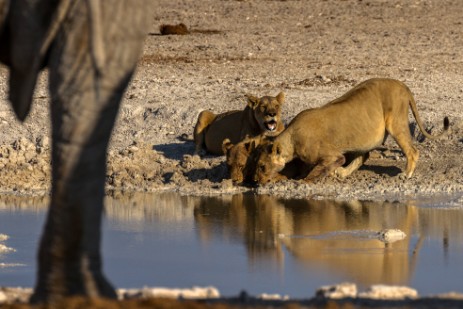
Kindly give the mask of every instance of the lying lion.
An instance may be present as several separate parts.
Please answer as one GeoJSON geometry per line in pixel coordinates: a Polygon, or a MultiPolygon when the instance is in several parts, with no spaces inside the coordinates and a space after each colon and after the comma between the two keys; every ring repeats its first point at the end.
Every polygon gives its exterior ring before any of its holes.
{"type": "MultiPolygon", "coordinates": [[[[261,151],[270,143],[270,137],[260,135],[252,138],[247,137],[242,141],[236,144],[232,144],[229,139],[225,139],[222,146],[223,148],[223,152],[226,156],[226,163],[232,180],[234,184],[240,184],[245,183],[250,184],[254,182],[254,178],[257,160],[261,151]]],[[[302,174],[304,178],[309,171],[310,167],[297,158],[285,165],[284,169],[277,174],[274,179],[275,181],[289,179],[300,178],[302,174]]]]}
{"type": "MultiPolygon", "coordinates": [[[[258,159],[255,180],[262,184],[273,180],[276,174],[284,168],[286,163],[297,157],[307,164],[315,166],[304,180],[311,181],[321,176],[336,174],[342,177],[346,177],[359,168],[367,158],[369,151],[382,144],[388,133],[394,138],[406,156],[407,164],[405,175],[408,178],[412,176],[419,156],[419,152],[412,143],[408,120],[408,108],[410,107],[420,130],[425,137],[433,139],[437,137],[429,134],[424,130],[423,125],[418,113],[415,101],[408,87],[399,81],[391,79],[370,79],[358,85],[339,98],[321,107],[303,111],[296,116],[282,133],[275,138],[274,142],[263,150],[258,159]],[[348,153],[352,160],[347,167],[342,167],[346,160],[344,155],[348,153]]],[[[444,117],[444,130],[448,129],[449,122],[447,117],[444,117]]]]}
{"type": "Polygon", "coordinates": [[[194,139],[196,146],[195,153],[199,154],[203,149],[210,153],[217,155],[223,155],[222,146],[223,141],[228,138],[234,144],[239,142],[247,136],[252,137],[262,134],[267,135],[276,135],[283,131],[284,125],[281,120],[281,106],[284,102],[285,98],[284,93],[280,92],[276,97],[266,96],[259,98],[252,96],[247,96],[247,105],[243,111],[231,111],[216,115],[210,111],[201,111],[194,129],[194,139]]]}

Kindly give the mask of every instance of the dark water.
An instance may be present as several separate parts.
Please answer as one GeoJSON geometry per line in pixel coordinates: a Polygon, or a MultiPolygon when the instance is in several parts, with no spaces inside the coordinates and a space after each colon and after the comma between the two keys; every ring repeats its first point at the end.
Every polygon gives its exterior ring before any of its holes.
{"type": "MultiPolygon", "coordinates": [[[[294,297],[311,297],[320,285],[354,281],[362,291],[371,284],[407,285],[417,289],[421,296],[452,291],[463,292],[463,206],[460,199],[445,198],[432,201],[397,203],[316,201],[300,199],[280,199],[270,196],[240,195],[203,198],[197,197],[183,197],[174,193],[158,194],[137,194],[116,200],[108,198],[103,241],[104,268],[109,279],[119,288],[140,288],[144,286],[184,287],[213,285],[224,295],[237,295],[243,288],[252,294],[277,293],[294,297]],[[401,229],[407,236],[402,240],[386,244],[375,236],[381,229],[401,229]]],[[[15,252],[0,253],[0,286],[33,286],[35,274],[35,257],[38,241],[44,218],[46,202],[22,202],[21,208],[13,202],[0,204],[0,234],[7,234],[10,238],[0,243],[16,250],[15,252]]]]}

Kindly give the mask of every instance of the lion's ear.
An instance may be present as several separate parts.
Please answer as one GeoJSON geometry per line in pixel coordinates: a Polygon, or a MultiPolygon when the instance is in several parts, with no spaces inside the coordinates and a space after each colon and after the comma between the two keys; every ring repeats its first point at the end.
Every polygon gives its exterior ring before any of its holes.
{"type": "Polygon", "coordinates": [[[222,150],[225,155],[226,155],[229,150],[234,146],[231,142],[230,139],[227,138],[223,141],[222,146],[222,150]]]}
{"type": "Polygon", "coordinates": [[[247,100],[247,104],[250,108],[254,109],[259,103],[259,98],[256,97],[248,94],[247,96],[246,94],[247,100]]]}
{"type": "Polygon", "coordinates": [[[285,94],[284,92],[280,92],[276,97],[277,101],[281,104],[283,104],[285,100],[285,94]]]}

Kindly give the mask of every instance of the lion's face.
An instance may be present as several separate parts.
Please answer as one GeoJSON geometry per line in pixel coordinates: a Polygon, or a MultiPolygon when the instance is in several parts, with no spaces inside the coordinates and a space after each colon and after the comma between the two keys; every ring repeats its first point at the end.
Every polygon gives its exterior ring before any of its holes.
{"type": "Polygon", "coordinates": [[[268,135],[274,135],[279,134],[283,126],[281,124],[281,107],[285,100],[284,93],[280,92],[276,97],[266,96],[261,98],[257,98],[252,96],[248,96],[248,105],[253,109],[254,117],[258,124],[261,129],[261,131],[268,135]]]}
{"type": "Polygon", "coordinates": [[[275,143],[264,147],[260,153],[256,164],[256,168],[254,176],[254,181],[263,184],[273,181],[278,173],[285,167],[285,162],[281,157],[281,153],[279,144],[275,143]]]}
{"type": "Polygon", "coordinates": [[[236,184],[240,184],[244,182],[248,171],[248,159],[251,153],[254,146],[252,142],[246,140],[234,145],[227,139],[223,143],[222,147],[225,155],[226,155],[226,162],[232,181],[236,184]]]}

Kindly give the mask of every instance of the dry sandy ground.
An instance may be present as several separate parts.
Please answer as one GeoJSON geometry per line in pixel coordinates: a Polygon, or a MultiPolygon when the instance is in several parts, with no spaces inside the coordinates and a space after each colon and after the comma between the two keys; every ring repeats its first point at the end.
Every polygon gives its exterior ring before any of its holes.
{"type": "MultiPolygon", "coordinates": [[[[463,53],[462,20],[463,2],[456,0],[399,0],[253,1],[179,1],[161,0],[153,16],[143,55],[136,75],[126,94],[112,141],[108,165],[108,188],[127,190],[179,190],[186,193],[204,194],[250,190],[245,187],[234,187],[229,180],[223,157],[193,157],[192,131],[199,112],[207,108],[215,112],[244,108],[246,92],[257,96],[272,95],[284,90],[287,99],[283,112],[285,123],[305,108],[320,106],[341,95],[357,83],[372,77],[389,77],[404,81],[414,93],[419,110],[427,128],[439,133],[444,115],[450,117],[452,132],[438,141],[416,142],[421,153],[415,176],[407,181],[397,176],[405,166],[405,158],[393,140],[388,139],[383,148],[374,151],[364,167],[345,180],[328,178],[311,185],[296,181],[287,181],[254,189],[258,192],[314,197],[376,199],[407,199],[427,195],[457,195],[463,191],[461,152],[463,148],[463,53]],[[188,35],[160,36],[160,24],[175,24],[184,22],[192,32],[188,35]]],[[[0,191],[39,194],[49,189],[49,131],[47,80],[44,72],[35,96],[35,104],[31,114],[23,125],[16,121],[7,103],[6,70],[0,69],[0,191]]]]}
{"type": "MultiPolygon", "coordinates": [[[[287,181],[254,189],[258,192],[325,198],[396,199],[402,200],[429,195],[457,195],[456,202],[462,204],[459,195],[463,190],[461,153],[463,148],[463,53],[462,19],[463,2],[458,0],[344,0],[310,1],[218,0],[200,1],[162,0],[154,12],[143,55],[136,75],[126,94],[112,141],[108,165],[108,188],[127,190],[178,190],[186,193],[205,194],[243,191],[251,188],[233,186],[229,180],[223,157],[193,157],[192,131],[199,112],[207,108],[215,112],[244,108],[246,92],[257,96],[272,95],[284,90],[287,99],[283,112],[285,123],[305,108],[320,106],[341,95],[357,83],[373,77],[389,77],[404,81],[414,93],[419,110],[427,128],[439,133],[444,115],[450,117],[452,132],[438,141],[416,142],[421,153],[415,177],[403,181],[397,176],[405,166],[405,158],[393,140],[387,140],[384,148],[374,151],[364,167],[345,180],[328,178],[311,185],[296,181],[287,181]],[[192,34],[161,36],[159,30],[160,24],[175,24],[186,23],[192,34]]],[[[45,71],[36,92],[32,113],[22,125],[16,121],[7,102],[6,71],[0,68],[0,191],[33,194],[42,194],[49,189],[49,130],[47,81],[45,71]]]]}

